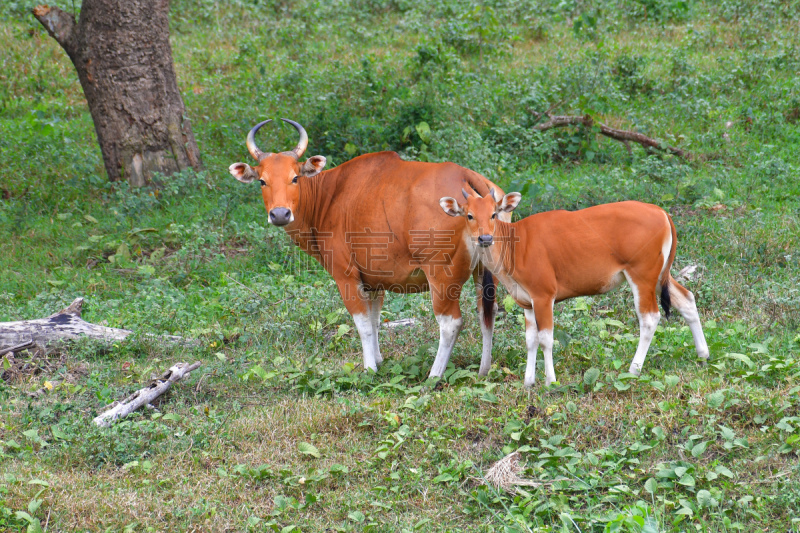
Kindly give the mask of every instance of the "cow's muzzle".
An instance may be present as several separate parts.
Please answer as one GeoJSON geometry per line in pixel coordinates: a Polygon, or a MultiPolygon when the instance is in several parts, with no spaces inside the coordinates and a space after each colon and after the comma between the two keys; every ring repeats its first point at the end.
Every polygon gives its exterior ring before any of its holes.
{"type": "Polygon", "coordinates": [[[271,224],[278,226],[284,226],[288,224],[294,220],[293,214],[291,210],[287,208],[283,207],[277,207],[269,211],[269,220],[271,224]]]}

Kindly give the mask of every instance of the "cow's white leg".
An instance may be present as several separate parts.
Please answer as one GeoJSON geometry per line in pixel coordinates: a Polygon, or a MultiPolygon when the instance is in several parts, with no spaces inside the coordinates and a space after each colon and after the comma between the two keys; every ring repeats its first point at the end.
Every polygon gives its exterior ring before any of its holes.
{"type": "Polygon", "coordinates": [[[353,318],[361,340],[363,352],[364,368],[377,371],[377,360],[376,356],[377,348],[377,333],[374,329],[370,314],[354,314],[353,318]]]}
{"type": "Polygon", "coordinates": [[[434,377],[438,378],[442,376],[446,368],[450,358],[455,341],[461,329],[463,322],[462,317],[454,317],[446,315],[437,315],[436,318],[439,324],[440,330],[440,339],[437,354],[433,365],[430,372],[430,377],[434,377]]]}
{"type": "Polygon", "coordinates": [[[383,302],[384,293],[376,291],[371,293],[370,294],[369,306],[370,318],[374,333],[374,349],[375,361],[378,366],[383,362],[379,344],[380,314],[383,302]]]}
{"type": "Polygon", "coordinates": [[[669,291],[671,303],[681,314],[687,322],[693,337],[698,356],[703,359],[709,358],[709,349],[702,328],[694,297],[692,293],[679,284],[675,280],[670,280],[669,291]]]}
{"type": "Polygon", "coordinates": [[[525,332],[527,351],[527,359],[524,383],[525,387],[532,387],[535,383],[535,377],[536,363],[539,340],[535,316],[533,309],[525,309],[524,312],[526,325],[525,332]]]}

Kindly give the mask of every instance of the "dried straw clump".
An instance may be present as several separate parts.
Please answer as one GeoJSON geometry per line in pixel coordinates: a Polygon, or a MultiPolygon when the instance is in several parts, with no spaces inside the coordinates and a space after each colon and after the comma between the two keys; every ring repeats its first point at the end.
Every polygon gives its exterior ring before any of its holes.
{"type": "Polygon", "coordinates": [[[520,452],[513,452],[495,463],[486,473],[484,477],[484,481],[498,489],[510,492],[516,491],[516,487],[522,486],[535,487],[551,486],[552,482],[541,482],[523,478],[519,475],[523,469],[519,462],[520,456],[520,452]]]}

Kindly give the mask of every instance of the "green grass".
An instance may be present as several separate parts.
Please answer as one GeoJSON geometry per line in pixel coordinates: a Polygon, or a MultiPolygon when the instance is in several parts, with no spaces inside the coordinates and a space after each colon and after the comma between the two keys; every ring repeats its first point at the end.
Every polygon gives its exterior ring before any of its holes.
{"type": "MultiPolygon", "coordinates": [[[[494,2],[302,2],[181,0],[172,2],[172,41],[176,70],[206,170],[173,177],[141,191],[107,183],[89,114],[71,64],[18,0],[0,14],[4,70],[0,85],[0,321],[36,318],[55,312],[79,296],[86,297],[85,319],[147,333],[185,335],[203,340],[197,349],[164,348],[141,337],[104,349],[82,342],[40,364],[42,370],[0,382],[0,529],[23,530],[36,521],[50,530],[356,531],[800,531],[800,292],[800,38],[796,3],[789,1],[494,2]],[[522,388],[525,352],[521,312],[510,304],[497,321],[493,368],[487,379],[476,376],[480,339],[471,287],[461,302],[466,322],[441,390],[424,389],[439,334],[427,295],[387,296],[383,319],[417,318],[416,327],[380,335],[386,363],[376,375],[361,372],[360,343],[331,278],[270,225],[257,192],[230,178],[227,165],[248,159],[243,136],[256,121],[281,115],[300,121],[310,133],[309,153],[326,155],[331,166],[372,150],[392,149],[411,159],[457,161],[524,195],[522,213],[632,199],[654,202],[671,212],[680,236],[675,267],[699,266],[688,287],[695,293],[712,355],[707,366],[697,362],[690,333],[680,318],[661,322],[640,379],[626,375],[639,332],[629,289],[556,305],[556,386],[522,388]],[[577,130],[535,132],[532,112],[552,108],[554,113],[588,113],[611,126],[640,131],[693,152],[693,161],[655,155],[577,130]],[[203,367],[167,395],[157,412],[146,410],[106,431],[92,427],[92,416],[179,360],[202,360],[203,367]],[[526,477],[551,484],[510,494],[489,488],[479,480],[495,461],[519,449],[526,477]],[[27,396],[48,381],[57,386],[42,398],[27,396]]],[[[296,143],[292,129],[273,127],[260,137],[264,149],[283,149],[296,143]]]]}

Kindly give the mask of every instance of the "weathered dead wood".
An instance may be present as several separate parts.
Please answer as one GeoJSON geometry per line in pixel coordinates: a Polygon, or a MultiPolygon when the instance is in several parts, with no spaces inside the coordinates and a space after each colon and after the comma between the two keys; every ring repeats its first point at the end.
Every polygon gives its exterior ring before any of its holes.
{"type": "MultiPolygon", "coordinates": [[[[134,333],[130,330],[107,327],[86,322],[80,317],[84,298],[77,298],[65,309],[45,318],[32,320],[0,323],[0,354],[10,351],[15,351],[31,347],[35,345],[45,346],[52,343],[84,337],[88,337],[108,343],[122,340],[134,333]]],[[[147,337],[172,344],[193,345],[197,342],[177,336],[161,336],[148,334],[147,337]]]]}
{"type": "Polygon", "coordinates": [[[612,128],[599,122],[595,122],[589,114],[582,116],[542,114],[531,110],[534,117],[541,118],[548,117],[547,121],[537,124],[533,129],[540,131],[546,131],[554,128],[572,126],[582,126],[589,128],[595,126],[599,127],[599,132],[603,135],[623,143],[630,152],[629,142],[635,142],[648,149],[653,149],[667,152],[687,160],[693,159],[692,154],[682,149],[671,146],[658,140],[644,135],[640,133],[612,128]]]}
{"type": "Polygon", "coordinates": [[[200,361],[190,364],[181,362],[173,366],[160,377],[154,378],[150,385],[135,392],[120,402],[115,402],[105,408],[104,412],[94,418],[93,422],[100,427],[108,427],[116,420],[125,417],[139,408],[150,403],[158,397],[166,392],[172,384],[178,381],[195,369],[202,365],[200,361]]]}

